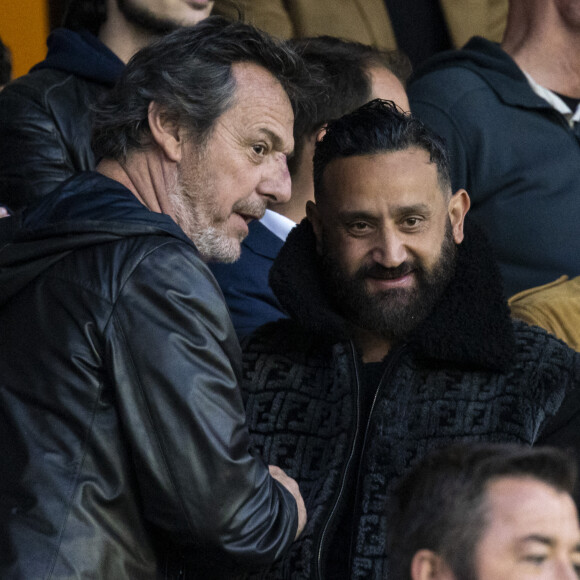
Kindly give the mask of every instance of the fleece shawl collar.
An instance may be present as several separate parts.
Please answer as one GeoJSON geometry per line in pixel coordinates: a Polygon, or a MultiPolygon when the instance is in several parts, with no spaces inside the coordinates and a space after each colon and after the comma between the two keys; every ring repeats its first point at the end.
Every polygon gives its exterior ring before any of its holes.
{"type": "MultiPolygon", "coordinates": [[[[508,306],[503,294],[500,275],[491,250],[483,234],[470,220],[466,220],[464,241],[458,248],[456,271],[446,291],[431,313],[408,338],[409,345],[422,357],[458,365],[481,367],[501,371],[507,369],[515,351],[515,339],[508,306]]],[[[315,236],[310,222],[305,218],[290,234],[270,272],[270,285],[282,305],[292,318],[307,331],[326,341],[337,342],[352,337],[349,324],[331,305],[325,294],[320,261],[316,251],[315,236]]]]}

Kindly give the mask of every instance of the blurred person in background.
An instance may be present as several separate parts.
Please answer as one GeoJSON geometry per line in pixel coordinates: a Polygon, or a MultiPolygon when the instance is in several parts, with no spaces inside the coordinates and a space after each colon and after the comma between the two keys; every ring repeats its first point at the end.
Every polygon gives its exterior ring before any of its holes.
{"type": "Polygon", "coordinates": [[[295,150],[288,163],[292,184],[292,194],[289,202],[272,206],[261,220],[249,225],[250,234],[242,243],[241,259],[232,264],[209,264],[221,287],[231,312],[233,323],[239,337],[247,336],[260,325],[287,316],[268,284],[270,269],[290,230],[306,216],[306,203],[314,200],[313,159],[316,139],[326,122],[350,112],[374,98],[390,99],[406,111],[409,107],[404,85],[410,71],[408,60],[398,52],[380,50],[367,45],[327,36],[289,41],[301,56],[320,87],[312,101],[313,107],[298,109],[295,116],[294,129],[295,150]]]}
{"type": "Polygon", "coordinates": [[[392,526],[389,550],[392,563],[391,573],[384,577],[400,580],[573,580],[580,576],[580,532],[577,509],[573,497],[576,485],[577,469],[574,459],[561,450],[548,447],[531,448],[517,445],[472,443],[455,445],[432,453],[424,458],[400,483],[389,517],[392,526]]]}
{"type": "Polygon", "coordinates": [[[64,18],[63,27],[52,32],[48,39],[48,52],[45,60],[34,66],[28,74],[19,78],[0,94],[0,203],[13,211],[20,210],[34,200],[50,192],[61,182],[80,171],[94,169],[96,160],[90,146],[91,122],[90,107],[102,94],[111,89],[127,62],[138,50],[166,33],[184,26],[193,26],[210,14],[213,4],[210,0],[187,2],[183,0],[71,0],[64,18]]]}
{"type": "Polygon", "coordinates": [[[0,92],[4,87],[12,78],[12,57],[10,49],[0,40],[0,92]]]}

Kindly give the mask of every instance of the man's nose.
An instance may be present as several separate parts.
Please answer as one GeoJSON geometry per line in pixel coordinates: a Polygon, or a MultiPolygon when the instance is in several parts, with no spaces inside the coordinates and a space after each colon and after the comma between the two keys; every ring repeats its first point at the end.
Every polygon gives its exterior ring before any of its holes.
{"type": "Polygon", "coordinates": [[[373,259],[378,263],[387,268],[394,268],[399,266],[408,259],[407,249],[402,235],[394,229],[389,228],[379,232],[377,242],[373,251],[373,259]]]}
{"type": "Polygon", "coordinates": [[[265,162],[261,181],[258,185],[257,192],[267,198],[269,205],[274,204],[285,203],[289,201],[291,196],[291,180],[288,168],[286,155],[282,153],[277,153],[265,162]]]}
{"type": "Polygon", "coordinates": [[[569,561],[558,562],[557,568],[555,571],[554,580],[558,579],[559,580],[578,580],[578,574],[573,564],[569,561]]]}

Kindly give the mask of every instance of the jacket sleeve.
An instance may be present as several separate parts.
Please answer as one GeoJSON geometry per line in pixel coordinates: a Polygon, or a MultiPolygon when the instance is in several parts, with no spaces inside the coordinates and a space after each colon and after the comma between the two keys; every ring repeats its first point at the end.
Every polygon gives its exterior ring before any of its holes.
{"type": "Polygon", "coordinates": [[[210,272],[193,251],[183,243],[173,242],[156,249],[141,261],[125,282],[107,329],[110,368],[122,422],[128,437],[143,501],[146,519],[174,545],[178,545],[185,560],[195,562],[199,554],[227,566],[241,566],[250,569],[269,565],[291,546],[297,527],[297,509],[293,496],[270,476],[266,464],[251,454],[244,410],[238,383],[241,352],[220,291],[210,272]]]}
{"type": "MultiPolygon", "coordinates": [[[[556,383],[555,393],[562,389],[566,392],[554,416],[544,424],[535,445],[548,445],[566,449],[575,459],[576,463],[580,466],[580,353],[574,351],[553,338],[553,343],[558,345],[551,354],[551,364],[544,364],[541,369],[547,368],[552,371],[549,376],[543,376],[543,383],[547,385],[556,383]],[[557,372],[553,372],[554,364],[560,367],[557,372]]],[[[580,490],[577,484],[575,491],[576,504],[580,506],[580,490]]]]}
{"type": "MultiPolygon", "coordinates": [[[[71,110],[74,106],[74,96],[59,104],[66,111],[59,117],[52,108],[49,96],[55,90],[63,91],[63,87],[46,87],[42,90],[28,79],[24,78],[8,85],[0,94],[0,203],[14,211],[19,210],[36,199],[49,193],[63,181],[73,175],[77,171],[87,167],[75,167],[74,156],[81,156],[88,147],[83,142],[88,138],[84,135],[88,129],[86,119],[78,119],[71,110]],[[67,134],[76,142],[66,143],[67,134]]],[[[71,86],[69,92],[79,89],[71,86]]],[[[70,78],[64,82],[72,82],[70,78]]]]}

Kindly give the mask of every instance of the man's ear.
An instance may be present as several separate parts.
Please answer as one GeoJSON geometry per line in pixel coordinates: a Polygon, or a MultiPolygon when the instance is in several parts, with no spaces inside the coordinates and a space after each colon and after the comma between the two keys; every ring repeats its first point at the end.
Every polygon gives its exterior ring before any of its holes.
{"type": "Polygon", "coordinates": [[[423,549],[415,553],[411,562],[411,566],[410,575],[412,580],[455,580],[455,577],[446,563],[443,558],[431,550],[423,549]]]}
{"type": "Polygon", "coordinates": [[[311,223],[316,237],[316,249],[318,254],[321,255],[322,253],[322,232],[323,230],[322,223],[318,206],[312,201],[308,200],[306,204],[306,214],[308,219],[311,223]]]}
{"type": "Polygon", "coordinates": [[[460,244],[464,238],[464,218],[470,207],[470,199],[467,191],[463,189],[459,189],[451,198],[448,205],[448,213],[452,227],[454,240],[456,244],[460,244]]]}
{"type": "Polygon", "coordinates": [[[182,157],[182,150],[184,139],[183,131],[177,122],[168,118],[163,108],[155,102],[150,102],[148,110],[148,120],[153,140],[159,147],[170,161],[180,162],[182,157]]]}

